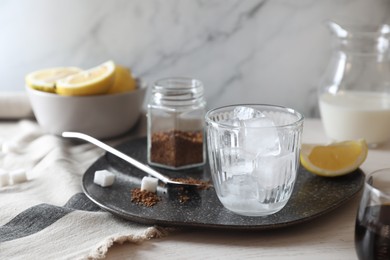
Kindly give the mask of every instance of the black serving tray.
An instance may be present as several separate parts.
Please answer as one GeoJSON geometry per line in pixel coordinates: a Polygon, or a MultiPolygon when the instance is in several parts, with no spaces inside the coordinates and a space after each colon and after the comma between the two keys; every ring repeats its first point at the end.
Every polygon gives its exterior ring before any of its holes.
{"type": "MultiPolygon", "coordinates": [[[[113,214],[132,221],[145,224],[166,226],[208,228],[219,229],[261,230],[279,228],[303,223],[328,213],[354,197],[361,189],[364,183],[364,173],[359,169],[352,173],[341,177],[331,178],[319,177],[310,173],[300,166],[292,196],[286,206],[280,211],[272,215],[260,217],[250,217],[238,215],[224,208],[217,197],[214,188],[206,190],[188,190],[190,200],[183,203],[180,199],[181,189],[168,188],[160,185],[157,192],[162,200],[152,207],[148,207],[131,202],[131,190],[140,187],[142,178],[145,174],[116,156],[106,153],[88,168],[82,179],[83,191],[97,205],[113,214]],[[103,188],[93,183],[94,171],[106,169],[116,174],[116,180],[112,186],[103,188]]],[[[146,137],[128,141],[118,146],[117,149],[146,164],[146,137]]],[[[209,168],[207,164],[203,167],[191,170],[173,171],[155,168],[162,173],[171,177],[191,177],[206,180],[210,180],[209,168]]]]}

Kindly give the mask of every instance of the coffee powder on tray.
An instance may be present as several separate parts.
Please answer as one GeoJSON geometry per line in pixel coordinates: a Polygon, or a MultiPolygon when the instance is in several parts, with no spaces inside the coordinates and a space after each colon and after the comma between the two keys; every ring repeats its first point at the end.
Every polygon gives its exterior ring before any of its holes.
{"type": "Polygon", "coordinates": [[[195,184],[199,185],[197,187],[198,190],[206,190],[210,188],[211,186],[211,182],[209,181],[200,180],[189,177],[190,178],[174,178],[171,180],[188,184],[195,184]]]}
{"type": "MultiPolygon", "coordinates": [[[[131,202],[144,206],[151,207],[157,204],[161,199],[156,193],[139,189],[141,188],[135,188],[131,190],[131,202]]],[[[209,189],[211,185],[210,181],[199,180],[192,178],[175,178],[174,181],[178,181],[191,184],[200,184],[197,187],[198,190],[205,190],[209,189]]],[[[191,200],[190,193],[188,193],[188,190],[183,187],[179,187],[180,193],[179,191],[178,196],[180,203],[185,203],[191,200]]]]}
{"type": "Polygon", "coordinates": [[[137,204],[142,205],[149,207],[151,207],[155,205],[156,203],[160,201],[160,199],[157,195],[156,193],[144,190],[141,190],[140,188],[136,188],[132,190],[131,191],[131,201],[137,204]]]}
{"type": "Polygon", "coordinates": [[[152,162],[174,167],[179,167],[194,164],[199,164],[203,162],[203,135],[202,131],[188,131],[173,130],[166,132],[156,132],[152,134],[151,141],[150,159],[152,162]]]}

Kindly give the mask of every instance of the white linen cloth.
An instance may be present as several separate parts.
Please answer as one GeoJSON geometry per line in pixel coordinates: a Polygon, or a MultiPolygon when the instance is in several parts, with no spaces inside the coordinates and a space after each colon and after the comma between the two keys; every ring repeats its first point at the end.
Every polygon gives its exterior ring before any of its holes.
{"type": "Polygon", "coordinates": [[[0,91],[0,119],[10,119],[29,118],[33,117],[32,107],[30,103],[26,92],[20,91],[0,91]]]}
{"type": "Polygon", "coordinates": [[[9,171],[20,169],[26,170],[28,181],[23,183],[0,187],[0,259],[98,259],[104,257],[109,247],[115,242],[122,243],[126,241],[139,242],[165,234],[167,230],[157,227],[138,224],[122,219],[102,210],[95,205],[82,193],[81,186],[82,175],[90,165],[105,153],[101,149],[87,143],[75,143],[70,140],[52,135],[44,134],[35,121],[25,120],[10,122],[0,122],[0,144],[4,151],[0,153],[0,168],[9,171]]]}

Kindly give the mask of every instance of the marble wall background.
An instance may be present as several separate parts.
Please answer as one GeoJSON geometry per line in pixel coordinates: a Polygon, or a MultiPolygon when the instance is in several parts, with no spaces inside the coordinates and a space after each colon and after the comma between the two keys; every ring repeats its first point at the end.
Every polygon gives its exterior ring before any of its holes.
{"type": "Polygon", "coordinates": [[[48,67],[73,65],[85,68],[92,67],[110,59],[132,68],[133,72],[150,83],[162,77],[175,76],[188,76],[197,78],[205,82],[206,98],[209,108],[228,104],[249,102],[253,103],[271,103],[293,107],[308,116],[316,116],[316,88],[327,63],[331,52],[330,35],[323,22],[330,18],[341,23],[372,24],[390,22],[390,0],[111,0],[1,0],[0,6],[0,91],[24,91],[24,75],[31,71],[48,67]]]}

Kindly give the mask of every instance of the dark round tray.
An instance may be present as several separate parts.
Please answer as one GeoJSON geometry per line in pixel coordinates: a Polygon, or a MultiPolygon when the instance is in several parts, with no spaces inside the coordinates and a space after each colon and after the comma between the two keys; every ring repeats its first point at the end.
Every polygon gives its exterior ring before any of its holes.
{"type": "MultiPolygon", "coordinates": [[[[135,222],[155,225],[223,229],[258,230],[278,228],[303,223],[325,214],[333,210],[349,200],[360,191],[364,182],[364,173],[359,169],[352,173],[341,177],[333,178],[318,177],[300,167],[292,196],[286,206],[280,211],[272,215],[261,217],[250,217],[238,215],[224,208],[218,199],[213,188],[206,190],[188,190],[190,200],[184,203],[180,201],[181,189],[176,189],[159,186],[158,191],[161,201],[152,207],[148,207],[131,202],[131,190],[140,187],[142,178],[145,174],[116,156],[107,153],[90,166],[84,175],[82,182],[84,193],[97,205],[113,214],[135,222]],[[103,188],[93,183],[94,171],[106,169],[116,174],[116,180],[112,186],[103,188]]],[[[142,162],[146,163],[146,137],[128,141],[116,147],[121,151],[142,162]]],[[[194,170],[178,171],[172,171],[155,168],[162,173],[171,177],[192,177],[205,180],[210,180],[209,166],[205,166],[194,170]]]]}

